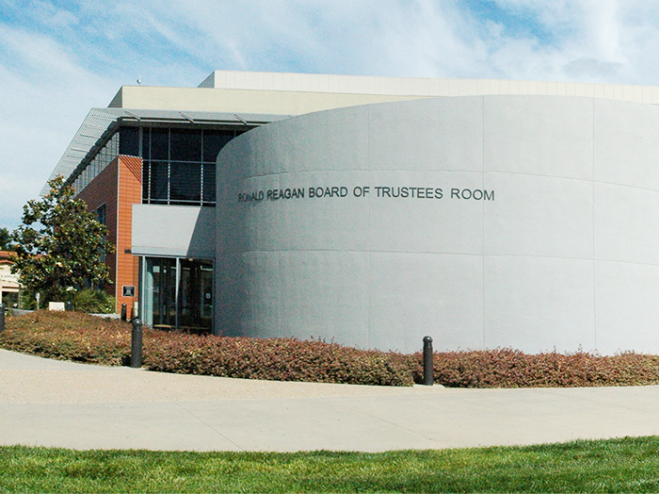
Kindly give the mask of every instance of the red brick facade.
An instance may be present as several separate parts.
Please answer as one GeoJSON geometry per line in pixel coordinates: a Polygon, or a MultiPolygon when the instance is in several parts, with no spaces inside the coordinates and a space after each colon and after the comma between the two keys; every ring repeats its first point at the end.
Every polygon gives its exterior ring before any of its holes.
{"type": "Polygon", "coordinates": [[[117,312],[119,312],[122,304],[126,304],[128,308],[128,316],[132,318],[132,311],[133,303],[138,301],[139,259],[131,254],[130,250],[132,245],[132,205],[141,203],[142,195],[142,159],[137,157],[119,156],[108,165],[77,197],[86,201],[89,211],[95,211],[105,204],[106,210],[106,223],[108,230],[108,241],[116,245],[116,253],[107,256],[106,262],[110,269],[110,275],[114,284],[107,289],[117,298],[117,312]],[[134,297],[122,297],[122,286],[131,286],[135,287],[134,297]]]}
{"type": "Polygon", "coordinates": [[[138,301],[139,267],[139,258],[131,254],[132,241],[132,205],[141,203],[142,197],[142,159],[137,157],[119,156],[118,197],[118,216],[117,227],[118,231],[117,244],[117,275],[116,284],[118,309],[125,302],[129,310],[129,317],[132,317],[131,310],[133,303],[138,301]],[[135,287],[134,297],[122,297],[122,286],[131,286],[135,287]]]}

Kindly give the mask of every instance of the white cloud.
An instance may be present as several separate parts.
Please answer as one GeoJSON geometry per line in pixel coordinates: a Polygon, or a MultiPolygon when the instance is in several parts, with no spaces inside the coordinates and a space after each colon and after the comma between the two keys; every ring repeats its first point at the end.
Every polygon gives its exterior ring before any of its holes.
{"type": "Polygon", "coordinates": [[[32,17],[38,22],[49,25],[58,29],[75,28],[79,23],[78,17],[71,12],[67,10],[56,7],[52,3],[45,1],[34,1],[30,3],[29,7],[32,17]]]}
{"type": "Polygon", "coordinates": [[[28,199],[36,197],[51,171],[91,106],[106,105],[115,89],[114,85],[84,70],[64,48],[48,37],[0,25],[0,43],[4,52],[0,65],[0,92],[3,96],[0,111],[0,225],[15,226],[21,214],[21,207],[28,199]]]}

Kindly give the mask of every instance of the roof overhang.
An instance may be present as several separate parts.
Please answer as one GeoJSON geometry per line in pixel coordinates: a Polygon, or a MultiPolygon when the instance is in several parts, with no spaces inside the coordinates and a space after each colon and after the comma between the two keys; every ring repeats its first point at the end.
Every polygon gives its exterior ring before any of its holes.
{"type": "MultiPolygon", "coordinates": [[[[60,175],[67,179],[80,167],[86,166],[121,124],[128,123],[147,126],[158,125],[213,125],[240,128],[252,128],[275,121],[290,118],[290,115],[278,115],[266,114],[187,111],[155,110],[112,108],[92,108],[88,114],[50,176],[50,180],[60,175]]],[[[50,191],[46,183],[39,194],[43,196],[50,191]]]]}

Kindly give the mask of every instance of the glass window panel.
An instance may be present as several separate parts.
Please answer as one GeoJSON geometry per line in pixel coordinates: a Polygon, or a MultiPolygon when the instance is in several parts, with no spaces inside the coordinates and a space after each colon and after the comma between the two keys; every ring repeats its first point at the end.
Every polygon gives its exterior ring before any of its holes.
{"type": "Polygon", "coordinates": [[[201,161],[201,130],[187,129],[171,129],[170,144],[170,159],[174,161],[201,161]]]}
{"type": "Polygon", "coordinates": [[[213,267],[211,262],[200,260],[190,260],[180,259],[178,314],[178,327],[194,332],[209,332],[212,328],[213,302],[213,267]]]}
{"type": "Polygon", "coordinates": [[[153,328],[166,329],[174,329],[176,325],[176,260],[163,258],[147,258],[146,276],[145,283],[145,296],[144,319],[145,323],[153,328]]]}
{"type": "Polygon", "coordinates": [[[228,142],[234,138],[235,131],[219,130],[204,130],[203,139],[203,161],[210,162],[215,162],[219,152],[228,142]]]}
{"type": "Polygon", "coordinates": [[[150,202],[156,202],[158,203],[167,202],[168,198],[168,164],[165,162],[152,161],[150,165],[150,202]]]}
{"type": "Polygon", "coordinates": [[[121,127],[120,131],[119,150],[119,154],[131,156],[139,156],[139,127],[121,127]]]}
{"type": "Polygon", "coordinates": [[[171,202],[195,202],[199,203],[201,200],[201,165],[197,163],[193,163],[171,162],[170,197],[171,202]]]}
{"type": "Polygon", "coordinates": [[[151,129],[150,154],[150,159],[155,160],[168,160],[169,158],[168,150],[169,138],[169,129],[153,128],[151,129]]]}
{"type": "Polygon", "coordinates": [[[142,171],[143,197],[143,201],[148,203],[149,197],[150,170],[150,162],[146,161],[143,162],[142,171]]]}
{"type": "Polygon", "coordinates": [[[98,207],[96,211],[97,215],[97,220],[100,224],[106,225],[107,214],[106,210],[106,206],[104,203],[102,206],[98,207]]]}
{"type": "Polygon", "coordinates": [[[205,203],[210,202],[214,203],[216,200],[216,165],[213,163],[203,163],[203,202],[205,203]]]}
{"type": "Polygon", "coordinates": [[[142,147],[142,156],[145,160],[150,158],[150,134],[151,128],[143,128],[142,147]]]}

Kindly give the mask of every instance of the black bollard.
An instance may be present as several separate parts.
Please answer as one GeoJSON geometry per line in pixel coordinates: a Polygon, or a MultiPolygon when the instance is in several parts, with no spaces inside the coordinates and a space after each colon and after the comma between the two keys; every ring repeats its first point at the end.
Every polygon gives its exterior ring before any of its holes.
{"type": "Polygon", "coordinates": [[[140,368],[142,365],[142,322],[138,319],[134,319],[132,323],[131,354],[131,368],[140,368]]]}
{"type": "Polygon", "coordinates": [[[5,319],[4,304],[0,303],[0,332],[4,331],[5,327],[5,319]]]}
{"type": "Polygon", "coordinates": [[[424,375],[423,382],[424,385],[432,386],[434,381],[433,356],[432,339],[429,335],[423,338],[424,347],[423,348],[423,371],[424,375]]]}
{"type": "Polygon", "coordinates": [[[121,307],[121,319],[122,321],[126,321],[127,319],[127,306],[124,302],[121,307]]]}

